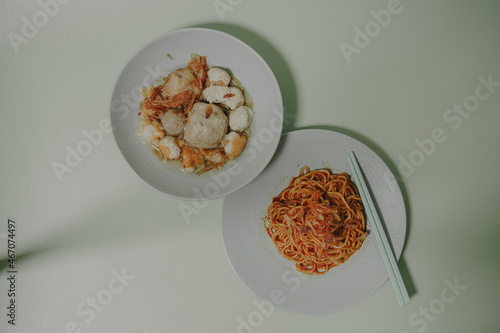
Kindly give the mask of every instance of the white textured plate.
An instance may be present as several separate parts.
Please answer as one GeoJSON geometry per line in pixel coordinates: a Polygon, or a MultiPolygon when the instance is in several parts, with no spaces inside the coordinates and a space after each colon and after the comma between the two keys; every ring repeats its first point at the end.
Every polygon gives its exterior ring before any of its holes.
{"type": "MultiPolygon", "coordinates": [[[[373,234],[369,235],[359,250],[343,264],[333,268],[324,276],[311,276],[296,272],[294,263],[282,257],[278,252],[265,230],[263,219],[273,197],[279,194],[289,183],[292,177],[298,176],[302,166],[309,166],[311,170],[327,167],[335,173],[346,172],[352,175],[347,158],[349,152],[354,151],[366,176],[395,252],[398,259],[403,247],[406,230],[406,213],[403,199],[399,186],[390,170],[380,157],[364,144],[346,135],[331,131],[310,129],[296,131],[283,135],[275,156],[264,171],[249,185],[225,198],[223,206],[222,225],[223,240],[227,255],[235,271],[245,284],[260,297],[284,309],[298,313],[319,315],[336,313],[350,308],[362,302],[379,289],[389,277],[373,234]]],[[[370,231],[369,219],[366,227],[370,231]]]]}
{"type": "Polygon", "coordinates": [[[212,199],[224,196],[242,187],[251,181],[264,169],[271,159],[277,147],[282,130],[283,110],[282,96],[275,76],[264,60],[250,47],[238,39],[230,35],[216,30],[200,28],[188,28],[167,33],[148,43],[133,56],[121,72],[112,95],[110,115],[114,137],[122,154],[136,175],[151,187],[171,197],[190,200],[212,199]],[[208,66],[222,67],[227,69],[242,82],[243,86],[253,98],[254,105],[250,139],[244,152],[235,160],[229,163],[220,171],[213,170],[200,176],[182,173],[177,163],[166,163],[157,159],[150,150],[136,135],[139,124],[139,104],[142,99],[140,87],[153,85],[157,79],[164,77],[174,70],[185,67],[189,61],[192,52],[207,57],[208,66]]]}

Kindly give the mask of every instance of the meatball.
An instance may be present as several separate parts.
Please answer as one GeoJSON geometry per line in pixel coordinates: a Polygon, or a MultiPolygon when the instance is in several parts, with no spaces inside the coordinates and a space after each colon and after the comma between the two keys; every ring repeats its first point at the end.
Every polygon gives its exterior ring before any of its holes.
{"type": "Polygon", "coordinates": [[[209,84],[211,85],[218,86],[226,86],[230,83],[231,79],[229,74],[224,70],[220,68],[214,67],[207,72],[209,84]]]}
{"type": "Polygon", "coordinates": [[[244,130],[250,125],[251,117],[250,109],[248,107],[244,106],[240,106],[229,114],[229,127],[234,131],[240,131],[240,132],[244,130]]]}
{"type": "Polygon", "coordinates": [[[224,148],[225,152],[226,155],[230,158],[234,158],[240,155],[245,147],[246,143],[246,137],[241,134],[237,132],[231,132],[226,135],[222,141],[222,144],[224,148]]]}
{"type": "Polygon", "coordinates": [[[196,103],[188,114],[187,121],[184,130],[184,137],[186,141],[194,147],[207,149],[214,148],[220,143],[227,131],[228,125],[228,118],[220,108],[214,104],[200,103],[196,103]]]}
{"type": "Polygon", "coordinates": [[[141,138],[144,143],[153,145],[157,147],[159,140],[165,136],[164,132],[159,125],[158,123],[156,127],[155,124],[148,124],[147,122],[143,121],[142,121],[138,130],[137,135],[141,138]]]}
{"type": "Polygon", "coordinates": [[[176,136],[182,133],[184,129],[185,121],[181,113],[173,110],[169,110],[162,116],[161,120],[162,126],[165,131],[167,135],[176,136]]]}
{"type": "Polygon", "coordinates": [[[205,100],[211,103],[219,103],[231,110],[233,110],[240,106],[244,104],[244,98],[243,94],[240,89],[235,87],[217,86],[210,86],[203,91],[202,95],[205,100]]]}
{"type": "Polygon", "coordinates": [[[176,139],[171,136],[166,136],[160,140],[159,143],[159,148],[166,160],[175,160],[179,158],[181,153],[181,150],[178,145],[176,141],[176,139]]]}
{"type": "Polygon", "coordinates": [[[199,96],[201,94],[201,90],[195,83],[197,79],[193,70],[189,68],[182,68],[184,69],[179,69],[169,74],[165,82],[162,94],[164,98],[170,98],[185,91],[191,91],[195,96],[199,96]]]}

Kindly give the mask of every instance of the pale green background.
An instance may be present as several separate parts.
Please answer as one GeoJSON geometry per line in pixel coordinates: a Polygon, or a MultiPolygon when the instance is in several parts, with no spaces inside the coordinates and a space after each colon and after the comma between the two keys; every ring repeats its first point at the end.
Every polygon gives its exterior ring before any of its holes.
{"type": "Polygon", "coordinates": [[[500,3],[496,1],[457,1],[401,0],[400,11],[349,64],[339,48],[342,42],[353,44],[356,28],[374,20],[369,11],[386,9],[389,1],[232,1],[232,9],[219,16],[212,1],[72,1],[60,6],[56,14],[16,53],[8,39],[8,33],[21,34],[24,16],[31,21],[41,8],[38,2],[2,1],[0,5],[0,157],[0,243],[0,330],[10,332],[63,332],[66,324],[74,320],[83,332],[237,332],[238,318],[246,319],[256,310],[255,301],[261,301],[237,278],[224,252],[221,234],[221,199],[212,201],[187,223],[180,211],[181,201],[170,199],[147,187],[129,170],[109,133],[60,183],[50,165],[55,161],[64,163],[67,146],[74,148],[85,138],[82,131],[96,129],[102,119],[108,118],[110,97],[117,77],[130,56],[148,41],[168,31],[193,26],[210,27],[233,34],[256,49],[273,68],[282,89],[286,114],[285,131],[318,126],[349,134],[373,148],[396,173],[400,156],[407,159],[418,147],[414,141],[428,139],[435,128],[442,128],[448,138],[408,176],[397,174],[408,208],[408,233],[400,265],[411,296],[411,304],[400,310],[390,281],[362,304],[339,314],[315,317],[303,316],[276,309],[253,332],[418,332],[497,332],[500,325],[499,307],[500,245],[500,207],[498,203],[500,152],[500,87],[495,90],[456,130],[442,118],[446,110],[475,92],[479,75],[500,83],[500,3]],[[17,222],[17,319],[15,328],[7,324],[6,233],[8,217],[17,222]],[[115,271],[123,270],[134,278],[89,324],[76,312],[79,305],[108,287],[115,271]],[[437,304],[445,285],[445,279],[468,287],[432,321],[414,326],[409,319],[421,319],[420,310],[437,304]]]}

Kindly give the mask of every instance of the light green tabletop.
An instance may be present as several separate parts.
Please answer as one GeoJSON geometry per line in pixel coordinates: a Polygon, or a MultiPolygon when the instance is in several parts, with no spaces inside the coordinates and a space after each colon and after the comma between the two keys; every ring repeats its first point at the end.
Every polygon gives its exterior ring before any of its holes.
{"type": "Polygon", "coordinates": [[[350,1],[263,1],[241,0],[87,1],[47,0],[24,2],[7,0],[0,3],[0,331],[5,332],[341,332],[497,332],[500,325],[499,307],[500,245],[500,205],[497,200],[500,183],[500,3],[496,1],[436,1],[414,0],[350,1]],[[305,128],[327,129],[350,135],[373,149],[393,171],[404,196],[408,216],[406,241],[399,265],[412,302],[401,310],[389,280],[366,301],[346,311],[326,316],[306,316],[268,307],[237,277],[225,253],[221,232],[222,198],[186,213],[184,201],[171,199],[147,187],[129,170],[113,139],[109,123],[110,98],[117,78],[129,58],[148,41],[169,31],[189,27],[205,27],[228,32],[251,46],[267,61],[278,79],[285,107],[284,132],[305,128]]]}

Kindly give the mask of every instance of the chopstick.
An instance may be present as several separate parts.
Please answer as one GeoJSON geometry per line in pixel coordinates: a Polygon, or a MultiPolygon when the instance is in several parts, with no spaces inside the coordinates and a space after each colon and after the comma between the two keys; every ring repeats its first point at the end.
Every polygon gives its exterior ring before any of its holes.
{"type": "Polygon", "coordinates": [[[358,190],[364,203],[364,207],[366,211],[367,217],[370,217],[372,222],[371,224],[385,264],[388,271],[401,308],[402,308],[411,302],[397,265],[396,259],[389,242],[375,205],[372,199],[371,195],[364,178],[361,168],[353,151],[350,151],[348,158],[350,166],[353,172],[353,176],[358,186],[358,190]]]}

